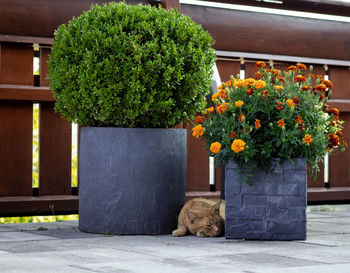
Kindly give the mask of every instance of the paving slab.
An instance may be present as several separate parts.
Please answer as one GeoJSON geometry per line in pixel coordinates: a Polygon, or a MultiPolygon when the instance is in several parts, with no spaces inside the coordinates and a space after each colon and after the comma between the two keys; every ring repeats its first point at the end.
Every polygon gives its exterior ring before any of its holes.
{"type": "Polygon", "coordinates": [[[0,225],[0,272],[34,272],[38,273],[83,272],[147,272],[158,272],[162,273],[175,272],[231,272],[254,273],[325,272],[350,272],[350,211],[324,211],[308,212],[307,232],[307,241],[265,241],[243,240],[228,240],[222,237],[216,238],[198,238],[194,236],[189,236],[177,238],[170,235],[150,236],[116,236],[85,233],[78,230],[78,221],[73,221],[50,223],[8,224],[0,225]]]}

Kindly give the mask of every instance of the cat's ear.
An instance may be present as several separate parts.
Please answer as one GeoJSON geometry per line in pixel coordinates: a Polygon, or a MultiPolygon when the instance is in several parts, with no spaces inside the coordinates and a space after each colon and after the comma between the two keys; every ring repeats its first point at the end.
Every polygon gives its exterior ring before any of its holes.
{"type": "Polygon", "coordinates": [[[221,201],[223,200],[220,200],[217,204],[213,205],[211,209],[213,213],[218,214],[220,214],[220,209],[221,201]]]}
{"type": "Polygon", "coordinates": [[[187,213],[187,215],[188,217],[191,223],[193,223],[197,218],[198,220],[198,215],[197,214],[190,211],[187,213]]]}

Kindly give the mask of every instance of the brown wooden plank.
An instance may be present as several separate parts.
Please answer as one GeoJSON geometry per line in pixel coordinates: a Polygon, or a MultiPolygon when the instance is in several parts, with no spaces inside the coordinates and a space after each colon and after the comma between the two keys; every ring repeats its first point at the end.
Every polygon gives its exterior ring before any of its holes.
{"type": "Polygon", "coordinates": [[[0,102],[0,170],[0,196],[7,196],[32,195],[32,146],[33,124],[33,107],[32,103],[24,102],[0,102]]]}
{"type": "Polygon", "coordinates": [[[71,124],[65,120],[61,118],[60,114],[53,112],[54,103],[40,103],[40,126],[39,135],[40,133],[39,142],[40,151],[39,160],[39,191],[40,195],[54,195],[63,194],[61,195],[71,194],[71,124]]]}
{"type": "Polygon", "coordinates": [[[192,136],[192,128],[189,124],[188,128],[187,139],[187,174],[186,179],[187,187],[187,191],[209,191],[210,186],[209,185],[209,161],[208,152],[204,149],[205,144],[203,140],[198,140],[192,136]]]}
{"type": "Polygon", "coordinates": [[[161,4],[164,9],[176,9],[180,10],[180,5],[179,0],[161,0],[161,4]]]}
{"type": "Polygon", "coordinates": [[[49,82],[47,79],[48,72],[48,68],[49,54],[51,53],[51,49],[49,48],[40,48],[40,86],[49,86],[49,82]]]}
{"type": "Polygon", "coordinates": [[[196,22],[202,25],[213,37],[216,42],[213,47],[218,50],[235,51],[284,55],[345,60],[350,60],[350,50],[348,50],[348,38],[350,35],[350,28],[348,23],[320,20],[306,18],[259,13],[255,13],[238,10],[232,10],[220,8],[212,8],[181,4],[181,12],[189,16],[196,22]]]}
{"type": "Polygon", "coordinates": [[[235,78],[240,72],[240,62],[236,61],[224,60],[219,60],[216,62],[220,77],[222,82],[226,82],[226,81],[230,80],[230,76],[233,75],[235,78]]]}
{"type": "Polygon", "coordinates": [[[334,99],[350,99],[350,71],[348,68],[336,67],[329,67],[329,78],[332,82],[334,86],[333,91],[331,98],[334,99]]]}
{"type": "Polygon", "coordinates": [[[220,191],[211,192],[207,191],[189,191],[187,192],[186,193],[186,201],[188,201],[195,198],[199,198],[214,199],[220,199],[220,191]]]}
{"type": "Polygon", "coordinates": [[[21,101],[44,102],[54,102],[55,100],[52,93],[48,87],[38,87],[19,85],[14,85],[0,84],[0,100],[11,100],[21,101]]]}
{"type": "MultiPolygon", "coordinates": [[[[0,3],[0,33],[25,36],[52,37],[59,25],[67,23],[73,16],[77,17],[84,11],[88,10],[92,4],[96,3],[101,4],[111,2],[113,0],[49,0],[36,0],[34,5],[32,1],[22,0],[2,0],[0,3]]],[[[131,4],[143,3],[146,4],[158,5],[159,3],[155,1],[141,0],[127,0],[126,3],[131,4]]]]}
{"type": "Polygon", "coordinates": [[[16,35],[12,35],[0,34],[0,42],[22,43],[32,44],[35,43],[43,45],[52,45],[53,42],[53,38],[38,37],[20,36],[16,35]]]}
{"type": "Polygon", "coordinates": [[[1,43],[0,54],[0,84],[12,84],[29,85],[33,85],[34,81],[33,70],[33,47],[29,45],[17,44],[13,44],[1,43]]]}
{"type": "Polygon", "coordinates": [[[44,215],[51,215],[74,214],[78,213],[78,196],[66,195],[49,195],[51,196],[27,197],[0,197],[0,217],[17,216],[44,215]]]}
{"type": "Polygon", "coordinates": [[[308,189],[307,192],[307,198],[308,204],[316,202],[321,203],[326,203],[327,201],[331,201],[339,203],[343,202],[346,203],[350,201],[350,187],[337,187],[326,189],[328,188],[321,187],[323,188],[316,188],[308,189]]]}

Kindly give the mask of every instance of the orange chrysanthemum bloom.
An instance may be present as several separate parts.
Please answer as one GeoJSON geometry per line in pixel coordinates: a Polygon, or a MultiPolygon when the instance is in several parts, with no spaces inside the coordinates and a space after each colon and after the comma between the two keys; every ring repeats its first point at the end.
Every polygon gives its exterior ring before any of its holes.
{"type": "Polygon", "coordinates": [[[299,115],[298,114],[296,120],[295,118],[295,123],[298,124],[302,124],[303,122],[303,120],[301,116],[299,115]]]}
{"type": "Polygon", "coordinates": [[[343,138],[343,133],[341,131],[337,131],[339,132],[336,132],[336,134],[339,138],[343,138]]]}
{"type": "Polygon", "coordinates": [[[274,90],[278,91],[284,88],[282,87],[284,86],[277,85],[273,87],[276,89],[274,90]]]}
{"type": "Polygon", "coordinates": [[[225,86],[224,85],[220,85],[217,89],[218,90],[224,90],[225,88],[225,86]]]}
{"type": "Polygon", "coordinates": [[[324,80],[323,79],[322,84],[325,84],[326,85],[328,89],[333,89],[333,83],[329,80],[324,80]]]}
{"type": "Polygon", "coordinates": [[[328,112],[332,113],[334,116],[334,118],[337,122],[339,119],[339,117],[340,113],[338,109],[336,108],[332,108],[328,109],[328,112]]]}
{"type": "Polygon", "coordinates": [[[302,86],[302,90],[305,91],[310,90],[310,86],[304,85],[306,86],[302,86]]]}
{"type": "Polygon", "coordinates": [[[247,88],[247,94],[248,96],[253,95],[254,91],[254,89],[253,88],[249,88],[248,90],[247,88]]]}
{"type": "Polygon", "coordinates": [[[273,69],[272,72],[275,76],[278,76],[279,72],[279,70],[275,69],[273,69]]]}
{"type": "Polygon", "coordinates": [[[320,85],[316,85],[315,88],[316,90],[320,91],[325,92],[327,88],[325,84],[318,84],[320,85]]]}
{"type": "Polygon", "coordinates": [[[335,147],[339,145],[339,138],[338,136],[334,134],[330,134],[329,136],[329,140],[330,144],[329,143],[328,147],[331,148],[335,147]]]}
{"type": "Polygon", "coordinates": [[[255,128],[257,129],[261,128],[260,120],[259,119],[255,119],[255,128]]]}
{"type": "Polygon", "coordinates": [[[297,75],[295,78],[296,82],[305,82],[305,77],[302,75],[297,75]]]}
{"type": "Polygon", "coordinates": [[[241,122],[245,120],[245,116],[241,113],[238,118],[238,121],[241,122]]]}
{"type": "Polygon", "coordinates": [[[204,129],[206,128],[202,127],[202,125],[200,124],[196,126],[191,130],[193,131],[192,135],[198,139],[200,135],[201,136],[202,136],[204,132],[204,129]]]}
{"type": "Polygon", "coordinates": [[[279,119],[281,120],[277,121],[278,127],[284,127],[285,125],[285,123],[283,119],[279,119]]]}
{"type": "Polygon", "coordinates": [[[220,91],[212,95],[212,101],[214,101],[219,98],[221,94],[220,95],[220,91]]]}
{"type": "Polygon", "coordinates": [[[286,78],[282,77],[277,78],[279,79],[279,81],[283,83],[284,81],[285,83],[285,79],[286,78]]]}
{"type": "Polygon", "coordinates": [[[307,68],[306,65],[305,65],[301,63],[299,64],[297,64],[297,68],[300,70],[305,70],[307,68]]]}
{"type": "Polygon", "coordinates": [[[297,105],[300,103],[300,100],[296,95],[293,99],[294,104],[297,105]]]}
{"type": "Polygon", "coordinates": [[[256,62],[256,68],[265,67],[266,65],[264,61],[260,61],[256,62]]]}
{"type": "Polygon", "coordinates": [[[240,107],[245,103],[241,100],[239,100],[235,102],[235,106],[238,107],[240,107]]]}
{"type": "Polygon", "coordinates": [[[301,132],[304,132],[305,131],[305,127],[304,124],[301,124],[300,128],[301,132]]]}
{"type": "Polygon", "coordinates": [[[293,66],[295,65],[289,66],[287,70],[289,71],[294,70],[295,72],[299,69],[295,66],[293,66]]]}
{"type": "Polygon", "coordinates": [[[203,118],[202,116],[197,116],[195,120],[195,121],[197,124],[202,123],[204,119],[203,118]]]}
{"type": "Polygon", "coordinates": [[[227,106],[225,105],[219,105],[221,104],[217,105],[216,110],[219,114],[221,114],[227,110],[227,106]]]}
{"type": "Polygon", "coordinates": [[[322,75],[317,75],[317,78],[321,80],[322,82],[324,80],[324,76],[322,75]]]}
{"type": "Polygon", "coordinates": [[[262,80],[259,80],[255,82],[255,88],[260,89],[264,88],[266,86],[266,82],[262,80]]]}
{"type": "Polygon", "coordinates": [[[234,138],[238,136],[237,135],[233,130],[230,134],[230,138],[234,138]]]}
{"type": "Polygon", "coordinates": [[[222,146],[219,142],[215,142],[213,143],[212,143],[210,147],[210,151],[215,154],[219,153],[220,150],[222,146]]]}
{"type": "Polygon", "coordinates": [[[283,108],[283,103],[279,102],[277,102],[276,110],[277,109],[279,111],[281,111],[283,108]]]}
{"type": "Polygon", "coordinates": [[[214,112],[214,107],[211,107],[207,109],[204,111],[204,114],[208,114],[209,113],[210,114],[214,112]]]}
{"type": "Polygon", "coordinates": [[[229,80],[225,83],[225,86],[229,86],[227,87],[232,86],[232,82],[233,81],[229,80]]]}
{"type": "Polygon", "coordinates": [[[239,139],[235,139],[232,144],[231,147],[232,150],[236,153],[238,153],[244,150],[245,148],[246,143],[243,140],[239,139]]]}
{"type": "Polygon", "coordinates": [[[244,86],[247,87],[254,85],[255,81],[255,79],[251,78],[247,78],[249,79],[245,79],[244,82],[244,86]]]}
{"type": "Polygon", "coordinates": [[[315,78],[315,75],[313,74],[308,74],[308,77],[315,78]]]}
{"type": "Polygon", "coordinates": [[[286,103],[289,107],[294,108],[295,107],[294,104],[293,100],[289,99],[288,100],[287,98],[286,103]]]}
{"type": "Polygon", "coordinates": [[[262,73],[261,75],[260,71],[259,71],[255,73],[255,78],[258,80],[262,78],[262,73]]]}
{"type": "Polygon", "coordinates": [[[303,139],[303,140],[309,147],[310,144],[313,140],[311,136],[312,135],[306,134],[305,135],[303,139]]]}
{"type": "Polygon", "coordinates": [[[261,92],[261,95],[265,97],[266,97],[270,96],[268,91],[266,90],[265,90],[261,92]]]}
{"type": "Polygon", "coordinates": [[[233,83],[233,84],[235,87],[239,87],[244,86],[244,80],[240,79],[235,79],[233,83]]]}

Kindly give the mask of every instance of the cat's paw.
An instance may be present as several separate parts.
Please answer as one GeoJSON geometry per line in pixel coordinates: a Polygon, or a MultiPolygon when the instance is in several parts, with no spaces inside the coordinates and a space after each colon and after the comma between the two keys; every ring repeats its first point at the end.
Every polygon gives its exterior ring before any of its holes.
{"type": "Polygon", "coordinates": [[[184,236],[188,233],[187,232],[186,230],[179,229],[177,229],[173,231],[172,234],[174,237],[179,237],[184,236]]]}
{"type": "Polygon", "coordinates": [[[209,235],[202,232],[197,232],[196,235],[198,237],[209,237],[209,235]]]}

